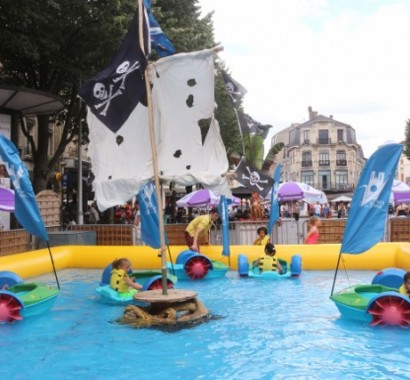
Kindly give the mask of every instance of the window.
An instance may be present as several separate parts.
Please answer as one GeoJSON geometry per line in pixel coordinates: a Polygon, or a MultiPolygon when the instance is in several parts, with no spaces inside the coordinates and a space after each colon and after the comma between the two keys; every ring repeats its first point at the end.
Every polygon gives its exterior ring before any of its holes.
{"type": "Polygon", "coordinates": [[[328,130],[319,130],[319,144],[329,144],[330,142],[330,140],[328,134],[328,130]]]}
{"type": "Polygon", "coordinates": [[[337,132],[337,140],[338,142],[342,142],[346,141],[344,139],[344,130],[342,129],[338,129],[337,132]]]}
{"type": "Polygon", "coordinates": [[[330,165],[329,152],[330,151],[319,151],[319,166],[328,166],[330,165]]]}
{"type": "Polygon", "coordinates": [[[320,170],[318,174],[319,176],[319,188],[323,190],[328,190],[330,189],[331,181],[331,175],[330,171],[326,170],[325,171],[321,170],[320,170]]]}
{"type": "Polygon", "coordinates": [[[309,144],[310,142],[309,134],[309,130],[304,130],[303,133],[303,143],[309,144]]]}
{"type": "Polygon", "coordinates": [[[313,171],[302,171],[301,174],[301,182],[305,183],[313,187],[314,187],[314,182],[313,171]]]}
{"type": "Polygon", "coordinates": [[[335,184],[337,189],[346,189],[348,186],[348,173],[347,169],[346,171],[337,170],[336,172],[335,170],[335,184]]]}
{"type": "Polygon", "coordinates": [[[302,152],[302,167],[311,167],[312,165],[312,159],[311,152],[309,151],[306,151],[302,152]]]}
{"type": "Polygon", "coordinates": [[[338,150],[336,153],[336,165],[339,166],[345,166],[347,165],[346,154],[345,150],[338,150]]]}

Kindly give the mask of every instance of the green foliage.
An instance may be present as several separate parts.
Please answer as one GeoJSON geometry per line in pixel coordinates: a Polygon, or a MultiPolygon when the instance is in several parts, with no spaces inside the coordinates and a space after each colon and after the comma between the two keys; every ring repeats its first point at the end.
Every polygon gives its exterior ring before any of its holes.
{"type": "Polygon", "coordinates": [[[409,159],[410,161],[410,118],[408,121],[407,119],[405,130],[405,137],[404,152],[408,160],[409,159]]]}
{"type": "MultiPolygon", "coordinates": [[[[93,76],[108,64],[119,47],[128,29],[136,8],[137,0],[51,0],[43,1],[1,0],[0,8],[0,84],[23,86],[56,94],[65,100],[65,110],[54,117],[63,128],[62,138],[53,157],[49,158],[48,134],[49,122],[48,117],[39,117],[39,141],[35,141],[27,130],[22,129],[31,146],[34,159],[34,189],[39,192],[45,188],[50,171],[55,168],[67,144],[75,139],[79,131],[79,124],[83,120],[83,134],[81,141],[85,144],[88,140],[88,129],[85,121],[86,107],[80,101],[77,95],[81,82],[93,76]]],[[[152,11],[163,30],[175,46],[177,53],[186,52],[215,47],[212,13],[201,16],[198,0],[158,0],[152,2],[152,11]]],[[[241,136],[236,116],[220,75],[216,75],[215,86],[215,98],[218,105],[215,116],[219,122],[222,138],[228,152],[243,152],[241,136]]],[[[245,149],[252,158],[252,162],[260,167],[263,161],[263,139],[259,136],[245,136],[245,149]]],[[[226,69],[223,62],[217,61],[217,70],[226,69]]],[[[158,59],[153,53],[152,60],[158,59]]]]}

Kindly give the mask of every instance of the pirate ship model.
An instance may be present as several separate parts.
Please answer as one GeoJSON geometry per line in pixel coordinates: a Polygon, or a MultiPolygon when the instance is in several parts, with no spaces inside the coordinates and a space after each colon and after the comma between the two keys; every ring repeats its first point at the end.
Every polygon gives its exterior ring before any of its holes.
{"type": "MultiPolygon", "coordinates": [[[[158,290],[141,292],[135,297],[140,301],[151,305],[148,309],[126,310],[126,316],[134,315],[134,322],[146,327],[148,318],[153,323],[159,320],[166,321],[160,315],[181,315],[180,309],[187,302],[187,308],[183,313],[185,322],[188,318],[196,319],[207,315],[208,311],[196,298],[196,292],[177,289],[168,289],[164,226],[162,214],[162,201],[160,181],[168,181],[185,186],[201,183],[219,194],[231,195],[225,174],[228,168],[227,154],[219,132],[219,126],[214,117],[214,49],[168,56],[148,65],[149,45],[147,41],[149,28],[143,15],[144,7],[141,0],[138,4],[138,11],[123,43],[110,65],[94,77],[84,83],[79,93],[88,105],[88,123],[90,131],[89,153],[95,178],[93,185],[98,206],[102,210],[124,203],[141,191],[149,183],[155,182],[155,192],[150,199],[144,199],[157,228],[152,230],[152,247],[161,249],[162,292],[158,290]],[[158,207],[152,207],[155,194],[158,207]],[[170,306],[175,312],[169,313],[170,306]],[[145,142],[150,139],[150,146],[145,142]]],[[[171,318],[174,324],[182,318],[171,318]]]]}

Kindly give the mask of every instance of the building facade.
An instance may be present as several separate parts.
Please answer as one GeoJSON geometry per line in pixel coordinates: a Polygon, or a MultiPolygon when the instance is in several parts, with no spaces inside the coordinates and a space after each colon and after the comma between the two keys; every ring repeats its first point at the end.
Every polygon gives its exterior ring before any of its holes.
{"type": "Polygon", "coordinates": [[[327,194],[353,192],[356,186],[366,161],[362,148],[357,142],[354,128],[347,124],[337,121],[331,116],[322,116],[308,107],[309,120],[301,124],[295,123],[278,133],[272,138],[271,145],[282,142],[286,145],[278,155],[276,160],[282,164],[281,181],[286,182],[290,181],[307,183],[315,188],[322,190],[327,194]]]}

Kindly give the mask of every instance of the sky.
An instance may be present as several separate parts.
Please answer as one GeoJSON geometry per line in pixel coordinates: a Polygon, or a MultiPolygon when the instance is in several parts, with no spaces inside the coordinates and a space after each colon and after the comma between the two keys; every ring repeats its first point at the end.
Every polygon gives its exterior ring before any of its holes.
{"type": "Polygon", "coordinates": [[[273,126],[266,142],[276,133],[294,123],[302,123],[308,120],[308,106],[323,116],[333,115],[334,119],[355,128],[357,141],[362,147],[367,158],[380,146],[388,141],[401,142],[405,139],[405,126],[410,117],[410,0],[253,0],[249,2],[234,0],[198,0],[203,12],[214,11],[215,40],[225,48],[219,55],[226,65],[231,75],[247,89],[243,104],[245,112],[259,122],[273,126]]]}

